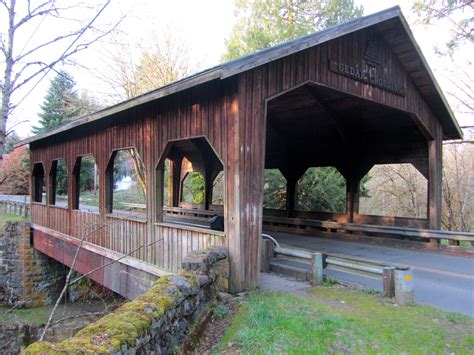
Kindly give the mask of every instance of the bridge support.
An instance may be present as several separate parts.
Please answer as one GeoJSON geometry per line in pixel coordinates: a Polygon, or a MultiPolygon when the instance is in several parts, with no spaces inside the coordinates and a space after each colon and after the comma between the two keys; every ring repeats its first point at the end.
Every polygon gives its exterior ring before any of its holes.
{"type": "Polygon", "coordinates": [[[88,276],[89,278],[126,298],[132,299],[148,290],[156,279],[169,273],[141,261],[86,242],[81,243],[78,239],[59,233],[44,227],[33,225],[33,246],[35,249],[84,275],[92,271],[88,276]],[[73,266],[74,256],[78,247],[80,250],[76,261],[73,266]]]}

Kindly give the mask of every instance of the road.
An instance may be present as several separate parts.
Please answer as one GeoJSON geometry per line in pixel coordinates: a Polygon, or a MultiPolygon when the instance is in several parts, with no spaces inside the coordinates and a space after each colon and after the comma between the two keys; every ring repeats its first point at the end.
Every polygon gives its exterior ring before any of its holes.
{"type": "MultiPolygon", "coordinates": [[[[352,242],[307,236],[295,235],[285,233],[267,232],[277,239],[279,243],[321,252],[339,254],[369,259],[389,265],[393,264],[397,266],[409,266],[413,268],[414,273],[415,303],[424,304],[450,311],[459,312],[474,317],[474,258],[470,257],[447,255],[433,252],[364,244],[360,242],[352,242]]],[[[325,274],[345,282],[357,284],[382,291],[382,282],[379,280],[334,270],[325,270],[325,274]]]]}

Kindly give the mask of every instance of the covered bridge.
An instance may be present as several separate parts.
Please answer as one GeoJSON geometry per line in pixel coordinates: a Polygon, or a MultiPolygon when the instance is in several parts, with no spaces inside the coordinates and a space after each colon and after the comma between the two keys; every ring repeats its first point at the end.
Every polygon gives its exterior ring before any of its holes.
{"type": "MultiPolygon", "coordinates": [[[[61,127],[26,140],[31,149],[32,195],[31,205],[35,247],[67,264],[72,259],[72,250],[60,251],[68,243],[84,238],[89,249],[130,255],[143,266],[151,265],[175,273],[180,267],[181,258],[191,250],[217,244],[224,245],[229,249],[231,266],[231,290],[244,290],[259,279],[259,246],[262,227],[268,215],[263,208],[263,169],[279,169],[287,180],[286,211],[275,216],[440,229],[442,161],[442,140],[461,138],[461,131],[399,8],[395,7],[222,64],[135,98],[67,123],[61,127]],[[375,163],[411,163],[428,181],[428,210],[426,219],[390,218],[360,215],[358,209],[359,182],[375,163]],[[295,211],[295,185],[307,167],[335,166],[347,181],[346,213],[317,213],[305,215],[295,211]],[[131,165],[143,197],[142,203],[115,201],[127,179],[120,179],[120,170],[131,165]],[[97,197],[81,195],[86,166],[93,167],[91,188],[97,197]],[[224,231],[213,230],[199,221],[214,215],[223,215],[224,231]],[[197,200],[186,200],[186,190],[193,184],[204,183],[204,195],[197,200]],[[213,195],[213,186],[217,177],[223,181],[220,202],[213,195]],[[186,181],[195,172],[202,174],[204,180],[186,181]],[[61,183],[66,186],[62,203],[57,188],[61,183]],[[67,175],[66,183],[58,181],[60,174],[67,175]]],[[[81,261],[77,267],[80,272],[85,272],[104,262],[91,256],[81,261]]],[[[113,278],[112,274],[104,273],[96,279],[113,278]]]]}

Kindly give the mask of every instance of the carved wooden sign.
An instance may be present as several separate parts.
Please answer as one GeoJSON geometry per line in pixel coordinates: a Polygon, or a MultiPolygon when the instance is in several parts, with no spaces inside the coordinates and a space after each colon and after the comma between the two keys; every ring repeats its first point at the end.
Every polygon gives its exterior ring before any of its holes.
{"type": "Polygon", "coordinates": [[[365,66],[363,63],[359,64],[350,64],[329,60],[329,69],[334,72],[358,81],[366,83],[401,96],[405,96],[406,88],[401,84],[395,82],[382,76],[377,75],[377,71],[376,67],[380,66],[380,62],[377,55],[375,41],[369,41],[364,54],[365,66]]]}

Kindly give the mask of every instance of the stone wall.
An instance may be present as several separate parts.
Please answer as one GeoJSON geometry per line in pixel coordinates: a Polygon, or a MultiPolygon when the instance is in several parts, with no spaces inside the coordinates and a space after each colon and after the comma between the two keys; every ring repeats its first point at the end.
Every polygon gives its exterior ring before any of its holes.
{"type": "Polygon", "coordinates": [[[18,307],[35,307],[49,304],[54,301],[62,288],[67,268],[52,259],[37,251],[31,246],[31,226],[29,222],[6,222],[4,228],[3,232],[0,236],[0,305],[6,305],[18,307]]]}
{"type": "Polygon", "coordinates": [[[75,336],[59,343],[43,342],[38,342],[31,345],[25,350],[25,354],[48,353],[148,353],[162,354],[177,352],[188,336],[193,327],[203,314],[219,290],[226,290],[229,270],[226,250],[220,246],[210,251],[200,251],[187,256],[183,261],[183,271],[179,274],[165,276],[156,281],[152,288],[132,301],[125,304],[116,310],[78,332],[75,336]]]}

